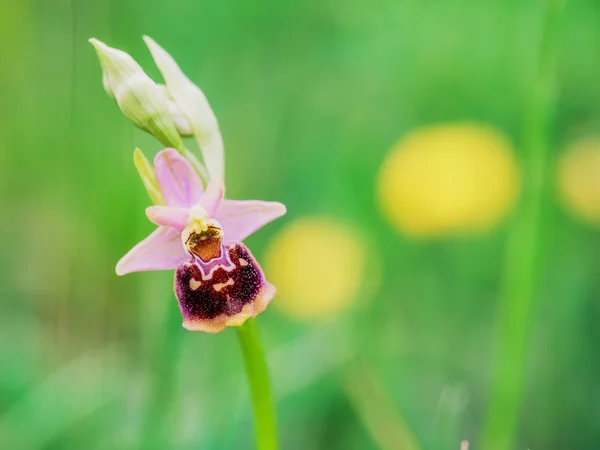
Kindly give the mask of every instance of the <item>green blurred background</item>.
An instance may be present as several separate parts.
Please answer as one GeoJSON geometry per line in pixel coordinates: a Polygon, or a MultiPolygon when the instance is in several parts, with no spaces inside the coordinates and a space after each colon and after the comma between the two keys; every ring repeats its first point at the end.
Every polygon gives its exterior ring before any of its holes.
{"type": "MultiPolygon", "coordinates": [[[[282,449],[457,449],[464,438],[476,447],[485,418],[493,372],[495,317],[500,298],[509,219],[487,231],[423,239],[410,237],[386,220],[376,201],[376,180],[383,161],[396,139],[422,125],[469,120],[493,125],[509,136],[519,161],[525,105],[532,91],[543,7],[541,1],[370,1],[240,2],[232,1],[0,0],[0,206],[0,449],[252,449],[252,420],[241,357],[233,329],[213,336],[181,329],[170,273],[139,273],[120,278],[113,273],[116,260],[154,228],[142,213],[149,202],[131,160],[135,146],[151,157],[161,146],[149,136],[133,128],[102,89],[100,64],[88,40],[91,36],[130,53],[155,80],[159,75],[140,36],[149,34],[176,58],[187,75],[204,90],[219,120],[226,147],[228,197],[276,200],[287,204],[288,215],[248,239],[247,244],[261,261],[275,234],[301,217],[330,217],[357,230],[369,255],[356,305],[323,317],[302,320],[273,305],[259,319],[275,385],[282,449]]],[[[519,449],[594,449],[600,447],[600,234],[564,211],[548,178],[548,208],[544,218],[539,287],[528,326],[530,342],[515,447],[519,449]]],[[[596,0],[571,1],[564,12],[558,69],[560,93],[549,155],[553,165],[570,141],[600,132],[600,7],[596,0]]]]}

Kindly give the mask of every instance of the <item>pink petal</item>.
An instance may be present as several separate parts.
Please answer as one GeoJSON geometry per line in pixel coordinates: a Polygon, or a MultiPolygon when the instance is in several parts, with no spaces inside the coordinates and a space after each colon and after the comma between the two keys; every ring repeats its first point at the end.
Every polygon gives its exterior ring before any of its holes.
{"type": "Polygon", "coordinates": [[[132,248],[117,264],[116,271],[117,275],[122,275],[132,272],[154,270],[167,270],[176,268],[178,264],[189,258],[189,254],[184,249],[181,240],[180,233],[172,228],[166,227],[159,227],[145,239],[132,248]]]}
{"type": "Polygon", "coordinates": [[[158,225],[174,228],[181,233],[188,224],[189,214],[188,209],[178,207],[160,206],[151,206],[146,209],[146,214],[150,221],[158,225]]]}
{"type": "Polygon", "coordinates": [[[242,242],[245,238],[265,225],[286,213],[286,209],[284,205],[278,202],[268,202],[253,200],[224,200],[214,216],[222,225],[225,242],[242,242]]]}
{"type": "Polygon", "coordinates": [[[177,150],[168,148],[161,151],[155,156],[154,163],[155,170],[158,183],[167,206],[172,206],[189,207],[197,203],[201,197],[204,191],[202,182],[199,176],[188,161],[177,150]]]}
{"type": "Polygon", "coordinates": [[[209,216],[212,216],[218,209],[223,199],[224,193],[224,185],[223,180],[217,178],[210,181],[204,194],[200,200],[198,204],[205,209],[209,216]]]}

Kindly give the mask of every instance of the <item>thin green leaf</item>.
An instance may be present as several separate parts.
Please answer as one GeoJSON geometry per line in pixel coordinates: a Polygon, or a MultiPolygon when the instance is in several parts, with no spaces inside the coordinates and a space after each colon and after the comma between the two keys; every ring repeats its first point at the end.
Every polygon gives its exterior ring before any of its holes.
{"type": "Polygon", "coordinates": [[[136,148],[134,152],[134,163],[146,190],[152,201],[156,205],[164,205],[164,200],[157,181],[154,168],[140,149],[136,148]]]}

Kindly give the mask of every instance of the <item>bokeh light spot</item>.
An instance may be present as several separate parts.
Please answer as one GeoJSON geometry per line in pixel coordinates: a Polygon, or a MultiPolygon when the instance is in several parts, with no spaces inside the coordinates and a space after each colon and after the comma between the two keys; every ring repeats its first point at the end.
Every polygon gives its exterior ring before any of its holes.
{"type": "Polygon", "coordinates": [[[507,138],[498,130],[486,125],[474,123],[458,123],[425,127],[415,130],[399,140],[393,147],[383,163],[379,176],[377,190],[380,207],[392,224],[405,234],[425,237],[451,234],[455,232],[474,231],[491,228],[504,218],[514,204],[519,188],[519,175],[512,148],[507,138]]]}
{"type": "Polygon", "coordinates": [[[592,225],[600,226],[600,137],[579,140],[568,147],[558,163],[558,189],[563,204],[574,216],[592,225]]]}
{"type": "Polygon", "coordinates": [[[349,227],[333,219],[318,217],[312,217],[299,220],[287,226],[272,241],[265,258],[267,279],[276,286],[278,293],[273,304],[286,314],[295,318],[310,320],[325,318],[344,310],[354,302],[361,287],[366,265],[366,245],[357,233],[349,227]]]}

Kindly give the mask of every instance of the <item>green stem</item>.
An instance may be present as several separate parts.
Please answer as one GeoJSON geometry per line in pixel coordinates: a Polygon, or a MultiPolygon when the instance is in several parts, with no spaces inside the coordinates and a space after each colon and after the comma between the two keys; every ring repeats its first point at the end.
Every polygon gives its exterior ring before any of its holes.
{"type": "Polygon", "coordinates": [[[538,274],[543,208],[547,183],[549,135],[555,107],[556,63],[558,48],[558,27],[563,5],[562,0],[548,0],[545,12],[535,80],[528,100],[524,125],[524,145],[525,157],[523,179],[523,195],[521,207],[510,234],[507,248],[503,294],[497,317],[497,344],[494,376],[492,383],[489,407],[484,425],[480,447],[487,450],[503,450],[512,448],[516,432],[520,399],[522,395],[526,362],[528,329],[537,288],[536,278],[538,274]]]}
{"type": "Polygon", "coordinates": [[[268,370],[257,324],[255,319],[249,318],[243,326],[237,328],[240,345],[243,354],[254,413],[256,446],[257,450],[276,450],[278,447],[276,417],[270,380],[268,370]]]}

